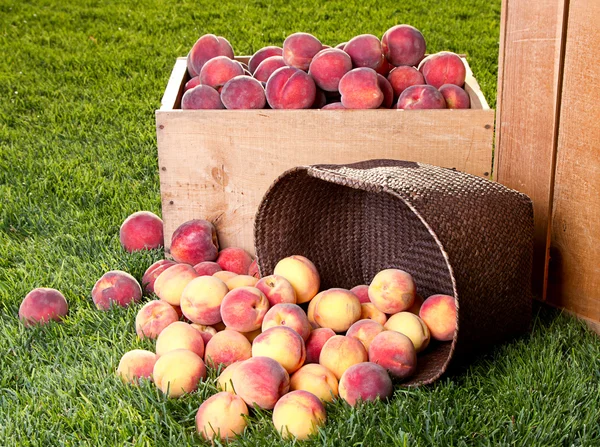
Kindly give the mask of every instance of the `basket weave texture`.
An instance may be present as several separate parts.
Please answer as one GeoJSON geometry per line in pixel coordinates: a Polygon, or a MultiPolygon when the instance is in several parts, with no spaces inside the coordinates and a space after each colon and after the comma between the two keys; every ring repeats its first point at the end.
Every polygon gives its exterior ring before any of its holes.
{"type": "Polygon", "coordinates": [[[494,182],[446,168],[395,160],[371,160],[347,165],[317,165],[294,168],[284,173],[273,183],[260,204],[255,221],[255,246],[260,274],[271,275],[279,259],[295,254],[305,256],[314,262],[321,276],[321,290],[333,287],[351,288],[359,284],[369,284],[376,273],[384,268],[398,268],[413,274],[419,294],[425,298],[436,293],[453,295],[458,303],[457,330],[452,342],[432,343],[428,349],[419,355],[417,373],[403,385],[413,386],[431,383],[445,372],[453,358],[465,359],[489,345],[505,340],[528,330],[531,317],[531,276],[533,245],[533,206],[528,197],[494,182]]]}

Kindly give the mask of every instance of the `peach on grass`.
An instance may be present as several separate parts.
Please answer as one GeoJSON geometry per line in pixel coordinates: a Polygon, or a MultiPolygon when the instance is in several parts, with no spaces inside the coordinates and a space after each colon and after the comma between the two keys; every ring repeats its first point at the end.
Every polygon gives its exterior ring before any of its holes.
{"type": "Polygon", "coordinates": [[[127,252],[130,252],[147,249],[155,249],[163,246],[164,239],[163,228],[163,221],[154,213],[147,211],[138,211],[127,217],[120,227],[119,234],[120,243],[127,252]]]}
{"type": "Polygon", "coordinates": [[[375,305],[369,302],[370,303],[365,303],[361,304],[361,313],[360,320],[372,320],[382,325],[386,323],[387,319],[387,315],[376,308],[375,305]]]}
{"type": "Polygon", "coordinates": [[[446,102],[442,94],[434,87],[430,85],[414,85],[404,90],[400,95],[398,99],[397,106],[398,109],[408,110],[431,109],[446,109],[446,102]]]}
{"type": "Polygon", "coordinates": [[[355,338],[361,342],[365,348],[367,352],[372,341],[377,335],[385,330],[381,324],[376,322],[372,320],[359,320],[350,327],[347,332],[346,336],[355,338]]]}
{"type": "Polygon", "coordinates": [[[244,70],[240,63],[226,56],[218,56],[206,62],[199,73],[201,84],[212,87],[218,91],[230,80],[237,76],[240,76],[244,74],[244,70]]]}
{"type": "Polygon", "coordinates": [[[345,74],[340,81],[339,88],[341,95],[341,101],[344,107],[350,109],[376,109],[380,107],[384,100],[384,94],[379,86],[378,74],[373,69],[366,67],[361,67],[352,70],[345,74]]]}
{"type": "Polygon", "coordinates": [[[305,346],[303,339],[296,331],[285,326],[277,326],[266,330],[256,337],[252,344],[252,356],[256,357],[260,356],[269,357],[279,362],[285,369],[290,374],[299,369],[304,363],[306,355],[305,346]]]}
{"type": "Polygon", "coordinates": [[[239,275],[236,274],[236,273],[223,270],[221,271],[215,272],[212,276],[219,279],[224,282],[226,283],[231,279],[239,275]]]}
{"type": "Polygon", "coordinates": [[[242,363],[239,361],[231,364],[225,367],[221,372],[217,379],[217,388],[222,391],[226,391],[233,394],[236,394],[232,384],[232,379],[233,373],[237,367],[242,363]]]}
{"type": "Polygon", "coordinates": [[[177,398],[186,393],[190,393],[196,390],[199,382],[206,377],[206,368],[202,358],[192,351],[185,349],[178,349],[169,352],[159,357],[154,366],[153,371],[153,380],[158,388],[169,397],[177,398]]]}
{"type": "Polygon", "coordinates": [[[316,94],[316,86],[311,76],[305,72],[297,68],[285,66],[278,69],[273,72],[267,81],[265,90],[268,103],[272,109],[307,109],[311,107],[315,100],[316,94]]]}
{"type": "Polygon", "coordinates": [[[339,380],[345,370],[355,364],[367,361],[368,355],[362,343],[356,338],[339,335],[337,335],[327,340],[322,349],[320,354],[319,363],[332,371],[339,380]]]}
{"type": "Polygon", "coordinates": [[[267,46],[260,49],[256,52],[253,55],[249,60],[248,64],[248,68],[251,73],[254,74],[258,67],[264,60],[274,56],[282,56],[283,52],[283,48],[276,46],[267,46]]]}
{"type": "Polygon", "coordinates": [[[183,94],[181,102],[181,110],[198,110],[221,109],[225,108],[221,100],[219,93],[213,88],[209,86],[200,84],[188,90],[183,94]]]}
{"type": "Polygon", "coordinates": [[[392,315],[384,326],[386,330],[396,331],[405,335],[411,340],[417,353],[418,353],[426,349],[430,341],[430,332],[426,324],[417,316],[412,313],[405,311],[392,315]]]}
{"type": "Polygon", "coordinates": [[[118,270],[114,270],[106,273],[95,283],[91,294],[94,303],[99,310],[108,310],[112,304],[125,307],[140,300],[142,296],[142,290],[136,279],[128,273],[118,270]]]}
{"type": "Polygon", "coordinates": [[[368,285],[358,285],[349,290],[353,293],[358,297],[360,304],[366,303],[370,303],[370,300],[368,296],[368,285]]]}
{"type": "Polygon", "coordinates": [[[273,358],[259,356],[250,358],[242,362],[233,372],[232,379],[232,383],[236,393],[239,396],[250,406],[268,410],[273,409],[276,403],[289,389],[289,376],[285,369],[273,358]]]}
{"type": "Polygon", "coordinates": [[[449,341],[453,339],[457,326],[457,311],[456,300],[452,296],[440,294],[429,296],[422,304],[419,315],[428,327],[433,338],[440,341],[449,341]]]}
{"type": "Polygon", "coordinates": [[[281,276],[290,282],[296,294],[296,302],[299,304],[307,302],[317,295],[320,287],[320,277],[316,267],[310,260],[303,256],[299,255],[293,255],[280,260],[276,265],[274,269],[273,274],[281,276]]]}
{"type": "Polygon", "coordinates": [[[159,300],[154,300],[146,303],[137,313],[135,321],[135,329],[137,334],[140,339],[148,338],[152,339],[156,339],[161,332],[169,325],[179,320],[179,316],[173,307],[165,301],[159,300]]]}
{"type": "Polygon", "coordinates": [[[236,275],[225,282],[229,290],[232,290],[241,287],[247,287],[245,286],[255,287],[258,281],[258,279],[252,276],[248,275],[236,275]]]}
{"type": "Polygon", "coordinates": [[[142,278],[141,284],[144,292],[148,294],[154,293],[154,284],[158,276],[165,270],[169,267],[176,264],[176,262],[170,260],[162,259],[152,264],[145,272],[142,278]]]}
{"type": "Polygon", "coordinates": [[[25,326],[31,326],[39,324],[45,324],[51,321],[60,321],[68,314],[68,304],[62,293],[55,289],[51,288],[35,288],[28,293],[23,300],[19,308],[19,319],[23,322],[25,326]]]}
{"type": "Polygon", "coordinates": [[[186,286],[194,279],[198,277],[197,273],[191,265],[185,264],[175,264],[164,270],[156,279],[154,283],[154,289],[155,293],[160,299],[165,301],[174,306],[180,306],[182,293],[186,286]]]}
{"type": "Polygon", "coordinates": [[[319,359],[321,351],[323,347],[327,340],[336,335],[332,329],[328,328],[318,328],[313,330],[312,330],[305,344],[306,351],[306,355],[305,364],[312,363],[319,363],[319,359]]]}
{"type": "Polygon", "coordinates": [[[349,55],[344,51],[337,49],[324,49],[315,55],[310,64],[308,73],[312,76],[315,82],[316,86],[325,91],[337,91],[341,79],[346,73],[352,69],[352,61],[349,55]]]}
{"type": "Polygon", "coordinates": [[[416,351],[412,342],[407,336],[398,332],[387,330],[377,335],[372,341],[369,348],[369,361],[376,363],[388,370],[391,375],[400,379],[405,379],[413,375],[416,370],[417,362],[417,358],[416,351]]]}
{"type": "Polygon", "coordinates": [[[314,311],[314,321],[321,327],[327,327],[336,332],[345,332],[354,323],[359,320],[361,313],[361,305],[357,297],[348,290],[339,288],[333,288],[321,292],[314,298],[315,302],[314,311]]]}
{"type": "Polygon", "coordinates": [[[215,262],[211,261],[205,261],[197,264],[192,267],[195,269],[199,276],[211,276],[217,272],[222,271],[221,267],[215,262]]]}
{"type": "Polygon", "coordinates": [[[386,269],[377,273],[369,286],[368,293],[370,300],[379,311],[389,314],[397,313],[408,309],[413,303],[416,289],[414,281],[411,275],[403,270],[395,269],[386,269]]]}
{"type": "Polygon", "coordinates": [[[186,286],[182,292],[180,302],[181,309],[185,317],[194,323],[205,325],[210,325],[218,323],[221,319],[220,307],[223,300],[229,290],[226,284],[219,279],[212,276],[200,276],[191,280],[186,286]]]}
{"type": "Polygon", "coordinates": [[[195,323],[192,323],[191,326],[200,332],[201,335],[204,342],[204,347],[209,342],[213,335],[214,335],[218,332],[217,331],[214,327],[195,323]]]}
{"type": "Polygon", "coordinates": [[[282,326],[288,327],[294,330],[306,341],[311,333],[311,326],[303,309],[298,305],[290,303],[279,303],[270,308],[263,319],[262,328],[263,332],[273,327],[282,326]]]}
{"type": "Polygon", "coordinates": [[[258,288],[245,286],[234,289],[226,294],[221,303],[221,317],[226,326],[240,332],[250,332],[260,328],[265,315],[269,307],[269,303],[264,294],[258,288]]]}
{"type": "Polygon", "coordinates": [[[193,219],[182,224],[173,232],[171,243],[170,252],[175,261],[188,264],[192,266],[204,261],[213,261],[217,259],[219,246],[215,227],[212,223],[201,219],[193,219]]]}
{"type": "Polygon", "coordinates": [[[257,68],[253,74],[254,78],[261,82],[265,82],[266,83],[273,73],[278,69],[287,66],[282,56],[273,56],[264,60],[259,64],[257,68]]]}
{"type": "Polygon", "coordinates": [[[270,275],[260,279],[254,286],[263,292],[267,298],[271,306],[282,303],[287,303],[296,304],[296,294],[294,289],[290,282],[282,276],[276,275],[270,275]]]}
{"type": "Polygon", "coordinates": [[[416,66],[423,58],[426,51],[426,42],[421,32],[412,26],[408,25],[396,25],[386,31],[382,38],[382,49],[385,56],[390,63],[396,66],[416,66]]]}
{"type": "Polygon", "coordinates": [[[221,91],[221,100],[226,109],[263,109],[266,103],[265,91],[261,83],[257,80],[247,75],[241,75],[233,78],[225,83],[221,91]]]}
{"type": "Polygon", "coordinates": [[[133,384],[137,383],[139,379],[145,379],[152,380],[152,375],[154,366],[158,358],[155,354],[147,350],[135,349],[124,354],[121,359],[117,368],[117,373],[123,382],[133,384]]]}
{"type": "Polygon", "coordinates": [[[191,77],[197,76],[206,62],[211,59],[218,56],[226,56],[233,59],[234,55],[233,49],[230,44],[225,38],[211,34],[207,34],[202,36],[196,41],[188,55],[187,62],[188,71],[191,77]]]}
{"type": "Polygon", "coordinates": [[[367,67],[375,70],[381,67],[384,61],[384,57],[381,42],[376,36],[369,34],[363,34],[354,37],[346,44],[343,51],[349,54],[352,61],[352,65],[356,68],[361,67],[367,67]]]}
{"type": "Polygon", "coordinates": [[[208,365],[215,368],[221,365],[228,366],[236,362],[248,359],[252,354],[252,348],[251,344],[243,334],[233,330],[224,330],[213,335],[205,347],[205,360],[208,365]]]}
{"type": "Polygon", "coordinates": [[[246,403],[239,397],[227,392],[220,392],[210,397],[201,404],[197,412],[195,420],[197,429],[204,439],[209,440],[219,439],[224,441],[233,439],[242,433],[247,425],[247,421],[246,417],[249,413],[246,403]]]}
{"type": "Polygon", "coordinates": [[[284,40],[283,47],[283,51],[282,55],[285,62],[288,66],[297,68],[301,70],[307,71],[314,56],[322,50],[322,44],[317,38],[307,33],[298,32],[290,35],[284,40]]]}
{"type": "Polygon", "coordinates": [[[252,262],[252,258],[251,255],[241,248],[235,247],[229,247],[219,251],[216,261],[223,270],[233,272],[239,275],[246,275],[252,262]]]}
{"type": "Polygon", "coordinates": [[[340,380],[339,385],[339,395],[353,407],[360,401],[373,401],[377,399],[386,399],[392,396],[393,389],[393,385],[390,377],[384,368],[377,364],[370,362],[364,362],[352,366],[345,371],[340,380]]]}
{"type": "Polygon", "coordinates": [[[409,87],[416,85],[424,85],[425,81],[423,75],[415,67],[402,65],[391,70],[387,78],[391,85],[394,93],[395,101],[399,98],[400,94],[409,87]]]}
{"type": "Polygon", "coordinates": [[[161,331],[156,340],[156,354],[160,357],[171,351],[182,349],[190,350],[202,358],[204,355],[204,341],[199,331],[187,323],[178,321],[171,324],[161,331]]]}
{"type": "Polygon", "coordinates": [[[452,109],[470,109],[470,100],[469,96],[466,91],[462,88],[456,85],[452,84],[443,84],[439,89],[440,92],[445,99],[446,100],[447,108],[452,109]]]}
{"type": "Polygon", "coordinates": [[[313,394],[323,401],[330,402],[338,395],[338,381],[334,374],[325,367],[319,364],[311,363],[303,366],[290,377],[290,390],[302,390],[307,391],[313,394]]]}
{"type": "Polygon", "coordinates": [[[464,84],[466,76],[466,68],[461,58],[454,53],[445,51],[430,55],[421,61],[418,68],[422,74],[427,84],[431,85],[436,88],[440,88],[443,84],[453,84],[462,87],[464,84]]]}
{"type": "Polygon", "coordinates": [[[299,440],[306,440],[312,435],[316,433],[319,427],[325,424],[326,418],[326,413],[324,405],[318,397],[309,392],[301,390],[296,390],[284,395],[276,404],[273,410],[273,422],[277,431],[280,432],[283,438],[295,438],[299,440]]]}

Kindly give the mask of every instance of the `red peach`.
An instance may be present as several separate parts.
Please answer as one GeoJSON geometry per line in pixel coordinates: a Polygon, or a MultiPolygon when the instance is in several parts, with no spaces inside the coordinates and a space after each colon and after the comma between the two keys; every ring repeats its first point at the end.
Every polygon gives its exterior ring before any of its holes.
{"type": "Polygon", "coordinates": [[[403,270],[395,269],[384,269],[376,274],[369,286],[368,293],[371,302],[382,312],[389,314],[397,313],[406,310],[413,304],[415,293],[415,284],[411,275],[403,270]]]}
{"type": "Polygon", "coordinates": [[[397,108],[400,109],[410,110],[423,109],[446,109],[446,102],[442,94],[434,87],[430,85],[415,85],[408,88],[402,92],[398,99],[397,108]]]}
{"type": "Polygon", "coordinates": [[[354,67],[367,67],[376,70],[384,63],[384,57],[381,42],[376,36],[369,34],[363,34],[354,37],[345,45],[344,50],[350,56],[354,67]]]}
{"type": "Polygon", "coordinates": [[[452,109],[470,109],[470,99],[468,94],[464,89],[453,84],[443,84],[439,89],[440,93],[444,96],[445,100],[446,100],[447,108],[452,109]]]}
{"type": "Polygon", "coordinates": [[[251,332],[261,327],[265,315],[269,307],[269,302],[263,293],[258,289],[254,287],[242,287],[229,291],[221,303],[221,317],[226,326],[240,332],[251,332]]]}
{"type": "Polygon", "coordinates": [[[419,316],[425,323],[429,329],[432,337],[437,340],[442,341],[449,341],[453,339],[457,328],[457,311],[456,300],[451,296],[441,294],[437,294],[431,296],[424,301],[419,312],[419,316]]]}
{"type": "Polygon", "coordinates": [[[352,366],[345,371],[340,380],[339,385],[339,393],[342,398],[352,406],[356,405],[358,401],[373,401],[377,399],[386,399],[392,396],[393,388],[391,378],[384,368],[375,363],[369,362],[364,362],[352,366]]]}
{"type": "Polygon", "coordinates": [[[248,270],[248,275],[252,276],[258,279],[262,278],[261,277],[258,267],[257,260],[258,259],[254,259],[251,264],[248,270]]]}
{"type": "Polygon", "coordinates": [[[106,273],[95,283],[91,294],[94,303],[99,310],[108,310],[111,304],[125,307],[140,300],[142,296],[142,291],[140,286],[136,279],[128,273],[118,270],[114,270],[106,273]]]}
{"type": "Polygon", "coordinates": [[[197,219],[193,219],[182,224],[173,232],[170,251],[175,261],[192,265],[205,261],[214,261],[217,259],[219,246],[215,228],[213,224],[205,220],[197,219]]]}
{"type": "Polygon", "coordinates": [[[205,85],[199,85],[188,90],[183,94],[181,102],[181,109],[186,110],[217,109],[223,109],[225,108],[221,101],[219,93],[212,87],[205,85]]]}
{"type": "Polygon", "coordinates": [[[164,237],[163,230],[163,221],[158,216],[151,212],[147,211],[140,211],[134,213],[127,217],[120,227],[119,236],[120,242],[126,251],[131,253],[135,251],[149,249],[155,249],[163,246],[164,237]]]}
{"type": "Polygon", "coordinates": [[[425,81],[423,75],[415,67],[409,66],[400,66],[392,69],[387,78],[393,88],[395,101],[397,100],[403,91],[412,86],[417,85],[424,85],[425,81]]]}
{"type": "Polygon", "coordinates": [[[210,397],[201,404],[197,412],[195,420],[197,429],[204,439],[209,440],[213,440],[217,438],[221,440],[233,440],[244,431],[247,424],[248,409],[244,401],[239,397],[227,392],[221,392],[210,397]]]}
{"type": "Polygon", "coordinates": [[[325,49],[316,54],[311,63],[308,72],[313,78],[317,87],[327,91],[337,91],[341,79],[346,73],[352,69],[352,61],[349,55],[344,51],[337,49],[325,49]]]}
{"type": "Polygon", "coordinates": [[[370,303],[370,300],[368,296],[368,285],[358,285],[349,290],[353,293],[358,297],[359,301],[361,304],[366,303],[370,303]]]}
{"type": "Polygon", "coordinates": [[[180,302],[181,309],[183,313],[191,322],[204,325],[210,325],[215,324],[221,321],[220,307],[223,300],[229,290],[226,284],[222,281],[212,276],[200,276],[190,281],[186,286],[182,292],[180,302]]]}
{"type": "Polygon", "coordinates": [[[197,264],[192,267],[195,269],[199,276],[211,276],[217,272],[222,271],[221,267],[215,262],[211,261],[205,261],[197,264]]]}
{"type": "Polygon", "coordinates": [[[159,358],[156,362],[152,373],[154,382],[159,389],[169,397],[179,397],[186,393],[190,393],[196,390],[200,381],[206,377],[206,368],[200,356],[190,350],[184,349],[178,349],[168,352],[159,358]]]}
{"type": "Polygon", "coordinates": [[[267,298],[271,306],[281,303],[289,303],[296,304],[296,294],[294,289],[290,282],[282,276],[276,275],[270,275],[260,279],[257,283],[255,287],[262,291],[267,298]]]}
{"type": "Polygon", "coordinates": [[[214,327],[195,323],[191,323],[191,326],[200,332],[202,338],[204,342],[205,347],[212,337],[214,335],[218,332],[217,331],[214,327]]]}
{"type": "Polygon", "coordinates": [[[179,320],[179,316],[173,307],[167,302],[160,300],[153,300],[145,304],[137,313],[135,321],[135,327],[137,335],[141,339],[147,338],[156,339],[161,332],[169,325],[179,320]]]}
{"type": "Polygon", "coordinates": [[[346,336],[355,338],[361,342],[365,348],[368,353],[370,345],[372,341],[377,335],[385,330],[382,325],[372,320],[359,320],[350,327],[346,333],[346,336]]]}
{"type": "Polygon", "coordinates": [[[191,77],[197,76],[206,62],[211,59],[218,56],[226,56],[233,59],[234,55],[233,49],[230,44],[225,38],[211,34],[207,34],[200,37],[196,42],[189,53],[187,62],[188,71],[191,77]]]}
{"type": "Polygon", "coordinates": [[[273,56],[265,59],[260,63],[256,69],[253,75],[256,80],[266,83],[273,73],[279,68],[287,66],[282,56],[273,56]]]}
{"type": "Polygon", "coordinates": [[[414,374],[417,364],[417,355],[412,341],[406,336],[398,332],[386,330],[378,334],[371,342],[369,349],[369,361],[376,363],[380,365],[389,371],[391,375],[400,379],[405,379],[414,374]]]}
{"type": "Polygon", "coordinates": [[[299,69],[292,67],[283,67],[274,71],[266,83],[266,98],[271,108],[276,109],[306,109],[311,107],[315,100],[316,94],[316,87],[312,78],[305,72],[299,69]]]}
{"type": "Polygon", "coordinates": [[[464,85],[466,74],[466,68],[461,58],[453,52],[440,52],[426,57],[419,65],[419,70],[423,75],[426,82],[436,88],[440,88],[443,84],[454,84],[460,87],[464,85]]]}
{"type": "Polygon", "coordinates": [[[169,267],[176,264],[176,262],[169,260],[164,259],[155,262],[146,270],[142,278],[142,283],[143,291],[147,294],[154,293],[154,284],[158,276],[165,270],[169,267]]]}
{"type": "Polygon", "coordinates": [[[221,364],[228,366],[236,362],[248,359],[252,356],[252,348],[250,343],[244,335],[234,330],[225,330],[214,334],[206,346],[205,353],[205,360],[208,365],[215,368],[221,364]]]}
{"type": "Polygon", "coordinates": [[[314,56],[323,49],[321,42],[315,37],[307,33],[299,33],[301,32],[292,34],[285,39],[283,45],[283,55],[284,60],[288,66],[297,68],[301,70],[307,71],[314,56]]]}
{"type": "Polygon", "coordinates": [[[23,322],[25,326],[41,325],[46,324],[50,321],[60,321],[68,314],[68,304],[62,293],[55,289],[51,288],[35,288],[28,293],[23,300],[19,308],[19,319],[23,322]]]}
{"type": "Polygon", "coordinates": [[[338,380],[332,372],[320,364],[311,363],[313,364],[306,364],[293,374],[290,379],[290,391],[301,390],[307,391],[313,394],[323,401],[330,402],[338,395],[338,380]]]}
{"type": "Polygon", "coordinates": [[[396,25],[386,31],[382,38],[382,48],[386,58],[392,65],[397,66],[404,65],[413,66],[418,64],[422,60],[426,50],[426,42],[421,32],[417,29],[409,25],[396,25]]]}
{"type": "Polygon", "coordinates": [[[339,335],[336,335],[327,340],[322,349],[320,354],[319,363],[332,371],[339,380],[344,372],[351,366],[355,364],[367,361],[368,355],[362,343],[356,338],[339,335]]]}
{"type": "Polygon", "coordinates": [[[305,364],[314,363],[319,363],[319,359],[321,351],[325,343],[331,338],[336,335],[332,329],[328,328],[317,328],[312,330],[305,344],[306,354],[305,364]]]}
{"type": "Polygon", "coordinates": [[[300,440],[305,440],[316,433],[319,427],[325,424],[326,416],[325,408],[321,400],[312,393],[302,390],[297,390],[284,395],[276,404],[273,410],[273,423],[277,431],[281,434],[283,438],[294,438],[300,440]]]}
{"type": "Polygon", "coordinates": [[[337,44],[334,48],[342,50],[344,50],[345,46],[347,43],[348,42],[344,42],[337,44]]]}
{"type": "Polygon", "coordinates": [[[194,76],[196,77],[192,77],[189,81],[188,80],[184,86],[184,92],[199,85],[200,85],[200,80],[199,76],[194,76]]]}
{"type": "Polygon", "coordinates": [[[252,357],[240,364],[234,371],[232,377],[232,383],[237,395],[238,395],[250,406],[268,410],[273,409],[280,397],[287,393],[289,389],[289,376],[285,369],[275,360],[268,357],[252,357]]]}
{"type": "Polygon", "coordinates": [[[288,303],[279,303],[270,308],[263,319],[262,328],[263,332],[270,328],[280,326],[285,326],[294,330],[306,341],[311,333],[311,326],[303,309],[299,305],[288,303]]]}
{"type": "Polygon", "coordinates": [[[312,105],[311,104],[311,109],[320,109],[326,105],[327,103],[327,99],[325,95],[324,91],[317,87],[315,95],[315,99],[312,105]]]}
{"type": "Polygon", "coordinates": [[[275,56],[282,56],[283,52],[283,48],[276,46],[266,46],[257,51],[250,59],[248,63],[248,68],[250,72],[254,74],[260,64],[266,59],[275,56]]]}
{"type": "Polygon", "coordinates": [[[135,349],[124,354],[120,361],[116,372],[124,383],[136,384],[141,379],[145,379],[152,380],[152,375],[154,366],[158,358],[155,354],[147,350],[135,349]]]}
{"type": "Polygon", "coordinates": [[[384,96],[384,98],[380,108],[387,108],[387,109],[391,108],[394,98],[394,94],[392,86],[389,82],[385,77],[378,73],[377,75],[378,81],[378,85],[384,96]]]}
{"type": "Polygon", "coordinates": [[[384,99],[384,95],[379,86],[379,81],[376,73],[373,69],[366,67],[354,69],[346,73],[340,81],[339,88],[341,95],[341,101],[345,108],[354,109],[375,109],[380,107],[384,99]]]}
{"type": "Polygon", "coordinates": [[[220,251],[216,261],[223,270],[233,272],[239,275],[246,275],[252,262],[252,258],[251,255],[241,248],[235,247],[229,247],[220,251]]]}
{"type": "Polygon", "coordinates": [[[234,77],[244,75],[244,70],[240,63],[226,56],[218,56],[206,62],[199,73],[201,84],[210,86],[217,90],[234,77]]]}
{"type": "Polygon", "coordinates": [[[200,357],[204,357],[204,342],[200,332],[189,324],[181,321],[177,321],[168,326],[161,331],[156,340],[156,354],[160,357],[168,352],[179,349],[184,349],[189,350],[195,353],[200,357]]]}
{"type": "Polygon", "coordinates": [[[361,304],[361,313],[360,320],[372,320],[382,325],[386,323],[387,319],[387,315],[376,308],[375,305],[369,302],[370,303],[365,303],[361,304]]]}
{"type": "Polygon", "coordinates": [[[154,285],[154,289],[155,293],[160,299],[165,301],[174,306],[180,306],[182,293],[185,288],[193,279],[198,277],[198,275],[191,265],[185,264],[175,264],[164,270],[156,279],[154,285]]]}
{"type": "Polygon", "coordinates": [[[226,109],[263,109],[266,103],[265,90],[260,82],[250,76],[244,75],[235,77],[226,82],[221,91],[221,99],[226,109]]]}
{"type": "Polygon", "coordinates": [[[285,369],[290,374],[299,369],[303,364],[306,356],[305,345],[303,340],[297,332],[290,328],[285,326],[275,326],[263,332],[255,338],[252,344],[252,356],[257,357],[262,356],[271,358],[279,362],[285,369]]]}
{"type": "Polygon", "coordinates": [[[385,58],[382,64],[379,68],[375,69],[377,73],[387,78],[391,70],[392,70],[396,67],[387,61],[385,58]]]}
{"type": "Polygon", "coordinates": [[[310,260],[303,256],[297,255],[293,255],[280,260],[276,265],[274,269],[273,274],[281,276],[288,280],[294,289],[296,294],[296,302],[299,304],[310,301],[318,292],[320,285],[320,277],[317,268],[310,260]]]}

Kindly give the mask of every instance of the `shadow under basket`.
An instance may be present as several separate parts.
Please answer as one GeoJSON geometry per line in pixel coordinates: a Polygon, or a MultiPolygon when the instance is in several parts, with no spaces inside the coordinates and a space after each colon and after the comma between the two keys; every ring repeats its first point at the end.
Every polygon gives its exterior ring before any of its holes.
{"type": "Polygon", "coordinates": [[[259,269],[263,276],[272,273],[277,262],[286,256],[302,254],[314,262],[321,276],[321,290],[335,287],[350,288],[360,284],[369,284],[376,273],[385,268],[397,268],[409,272],[415,280],[418,294],[425,298],[434,294],[447,294],[455,297],[457,304],[457,330],[451,342],[433,342],[418,358],[417,372],[402,385],[413,386],[432,383],[445,372],[453,358],[464,359],[486,347],[527,331],[531,320],[531,278],[533,243],[533,207],[529,197],[494,182],[453,170],[418,163],[393,160],[371,160],[347,165],[317,165],[294,168],[284,173],[273,183],[260,204],[255,221],[255,243],[259,269]]]}

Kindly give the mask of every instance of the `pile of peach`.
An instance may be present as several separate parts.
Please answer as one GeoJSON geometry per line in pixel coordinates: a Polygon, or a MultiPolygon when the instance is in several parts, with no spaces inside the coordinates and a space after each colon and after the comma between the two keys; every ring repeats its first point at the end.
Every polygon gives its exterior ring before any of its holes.
{"type": "MultiPolygon", "coordinates": [[[[140,300],[143,293],[158,297],[140,307],[135,320],[135,329],[139,338],[155,340],[155,352],[137,349],[124,353],[116,371],[124,382],[135,384],[141,379],[151,380],[168,397],[175,398],[194,391],[207,376],[207,367],[218,370],[217,386],[222,390],[202,403],[196,415],[197,430],[205,439],[231,439],[243,432],[248,422],[249,409],[273,410],[273,423],[282,436],[304,439],[316,432],[326,419],[325,403],[340,398],[354,406],[357,402],[389,398],[393,391],[392,378],[401,381],[416,373],[417,355],[427,349],[431,338],[442,341],[452,340],[456,330],[456,307],[454,297],[436,294],[424,300],[417,295],[415,282],[409,273],[398,269],[385,269],[376,274],[369,285],[358,285],[350,290],[339,288],[320,290],[320,277],[316,266],[304,256],[292,255],[279,261],[272,274],[261,278],[255,260],[243,249],[231,247],[220,250],[214,225],[204,220],[192,220],[181,225],[173,234],[171,245],[172,260],[159,260],[148,268],[142,278],[143,288],[129,273],[114,270],[103,275],[92,288],[92,299],[98,309],[129,305],[140,300]]],[[[120,240],[127,252],[161,245],[162,221],[152,213],[140,212],[129,217],[121,227],[120,240]]],[[[51,319],[60,320],[67,312],[66,299],[55,289],[34,289],[23,301],[19,314],[25,324],[44,323],[51,319]]]]}
{"type": "Polygon", "coordinates": [[[470,98],[463,88],[466,75],[465,65],[459,56],[451,52],[442,52],[425,57],[426,43],[422,33],[411,25],[396,25],[385,32],[381,39],[371,34],[361,34],[333,48],[323,44],[313,35],[306,33],[294,33],[286,38],[282,47],[268,46],[260,49],[245,64],[235,60],[232,46],[225,38],[208,33],[200,37],[187,56],[187,67],[190,80],[186,83],[181,105],[182,109],[309,109],[375,109],[379,108],[416,109],[470,109],[470,98]]]}

